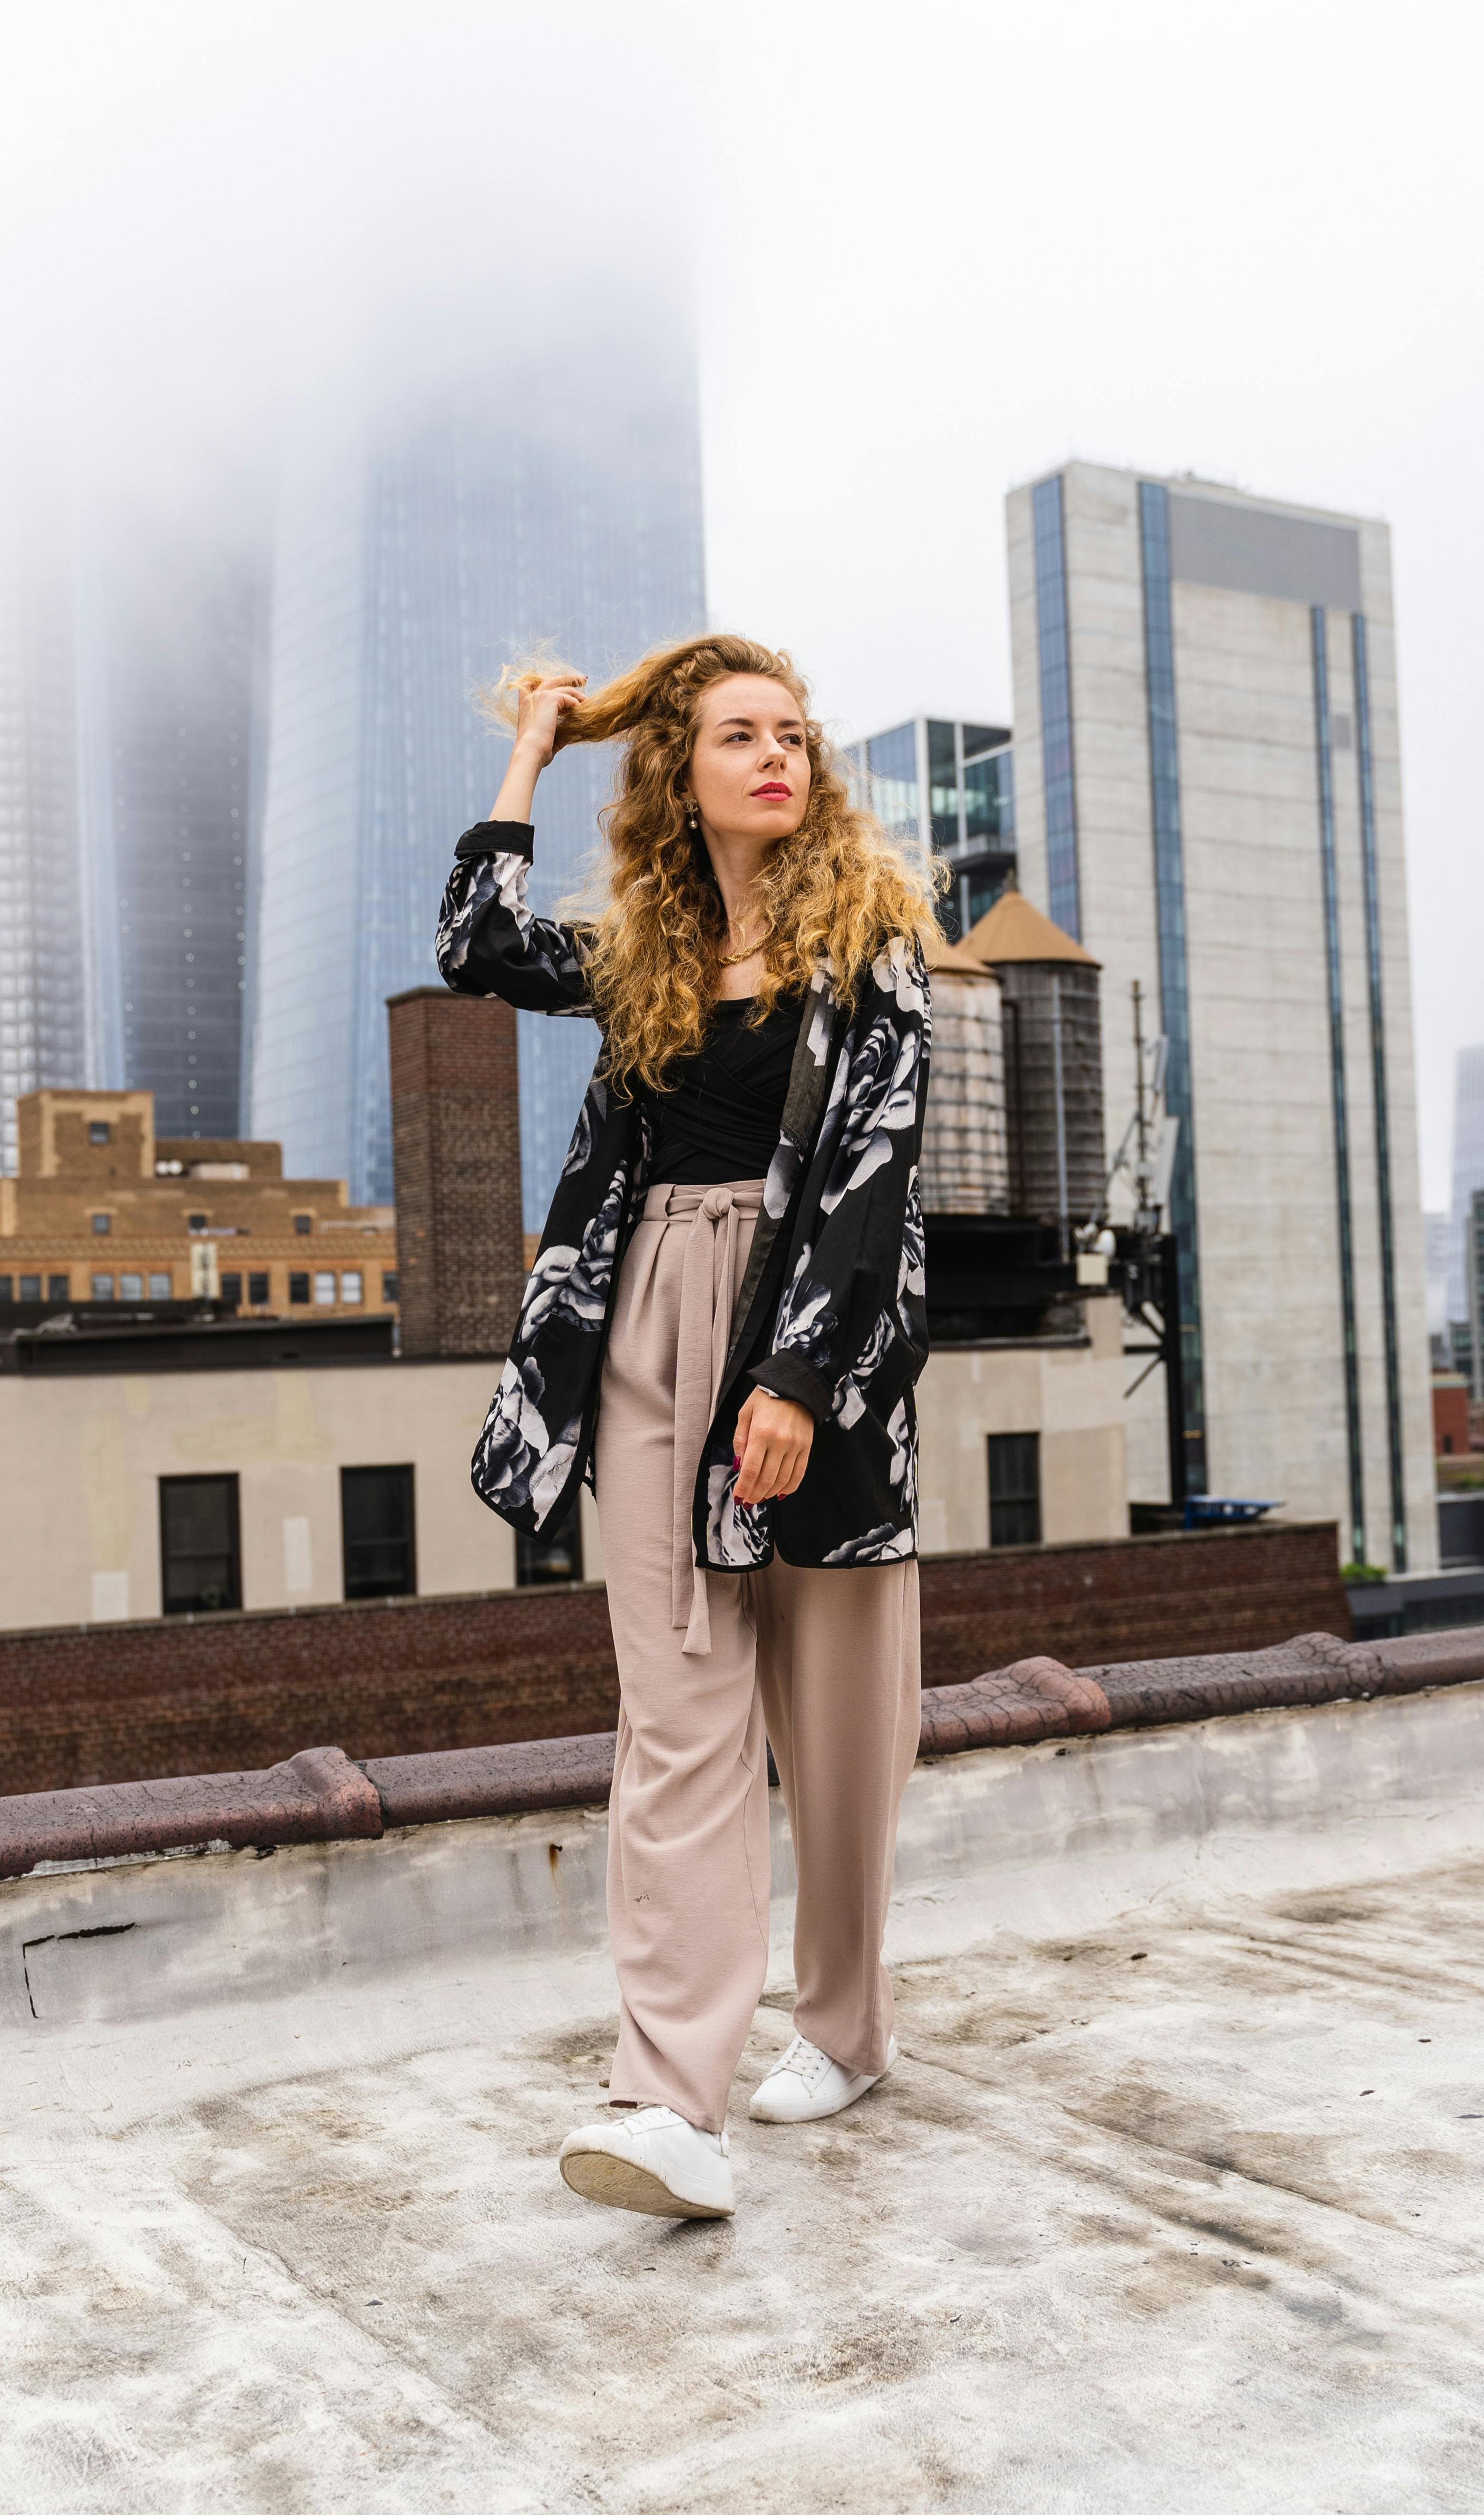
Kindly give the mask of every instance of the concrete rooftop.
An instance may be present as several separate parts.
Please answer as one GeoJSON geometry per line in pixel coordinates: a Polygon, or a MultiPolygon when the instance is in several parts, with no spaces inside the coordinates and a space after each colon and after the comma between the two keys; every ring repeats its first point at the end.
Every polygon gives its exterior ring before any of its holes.
{"type": "Polygon", "coordinates": [[[599,2100],[615,2008],[599,1916],[605,1818],[597,1808],[429,1826],[363,1839],[71,1868],[0,1885],[0,2507],[9,2515],[160,2515],[160,2510],[451,2510],[995,2509],[995,2515],[1383,2515],[1484,2507],[1484,1685],[1348,1703],[964,1754],[919,1767],[907,1793],[893,1926],[903,2060],[892,2078],[848,2114],[809,2130],[750,2127],[745,2096],[787,2037],[788,1844],[777,1836],[779,1963],[749,2046],[731,2121],[740,2207],[732,2224],[673,2225],[586,2206],[556,2176],[555,2146],[599,2100]]]}

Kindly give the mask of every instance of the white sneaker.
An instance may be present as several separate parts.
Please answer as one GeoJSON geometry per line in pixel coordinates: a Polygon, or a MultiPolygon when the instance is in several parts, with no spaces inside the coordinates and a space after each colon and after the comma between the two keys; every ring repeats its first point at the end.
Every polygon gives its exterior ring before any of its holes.
{"type": "Polygon", "coordinates": [[[748,2109],[752,2120],[779,2123],[820,2120],[848,2107],[892,2067],[898,2057],[895,2038],[890,2039],[884,2072],[875,2075],[849,2072],[798,2034],[753,2095],[748,2109]]]}
{"type": "Polygon", "coordinates": [[[571,2131],[561,2145],[558,2161],[563,2180],[584,2199],[666,2218],[712,2218],[732,2215],[735,2207],[727,2135],[703,2132],[666,2106],[650,2106],[571,2131]]]}

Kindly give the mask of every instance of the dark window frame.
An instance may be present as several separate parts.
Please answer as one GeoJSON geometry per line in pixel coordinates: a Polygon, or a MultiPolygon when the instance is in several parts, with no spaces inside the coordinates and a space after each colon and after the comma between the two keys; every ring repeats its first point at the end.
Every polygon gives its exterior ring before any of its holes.
{"type": "Polygon", "coordinates": [[[517,1588],[581,1583],[584,1578],[580,1505],[574,1501],[559,1525],[534,1538],[517,1530],[515,1576],[517,1588]]]}
{"type": "Polygon", "coordinates": [[[347,1601],[417,1595],[416,1479],[413,1463],[343,1465],[340,1472],[342,1588],[347,1601]],[[371,1479],[382,1479],[385,1492],[393,1481],[406,1501],[401,1532],[375,1534],[351,1526],[362,1514],[359,1506],[372,1491],[371,1479]],[[402,1549],[401,1567],[387,1578],[387,1556],[392,1549],[402,1549]],[[354,1495],[357,1506],[348,1506],[354,1495]]]}
{"type": "Polygon", "coordinates": [[[235,1471],[159,1477],[159,1527],[162,1615],[236,1612],[242,1607],[242,1576],[239,1480],[235,1471]],[[227,1497],[227,1540],[226,1549],[171,1549],[171,1498],[184,1488],[222,1487],[227,1497]],[[190,1598],[177,1596],[173,1603],[171,1570],[172,1562],[212,1562],[225,1559],[229,1567],[225,1594],[209,1599],[199,1592],[190,1598]]]}
{"type": "Polygon", "coordinates": [[[991,1548],[1043,1543],[1043,1510],[1039,1430],[987,1435],[989,1493],[989,1541],[991,1548]]]}

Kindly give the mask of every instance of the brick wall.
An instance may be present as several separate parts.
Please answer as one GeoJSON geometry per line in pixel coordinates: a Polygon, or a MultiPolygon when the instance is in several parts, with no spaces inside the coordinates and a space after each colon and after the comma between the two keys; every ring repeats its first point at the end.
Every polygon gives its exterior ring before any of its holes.
{"type": "MultiPolygon", "coordinates": [[[[596,1586],[0,1634],[0,1794],[143,1778],[268,1767],[309,1745],[338,1743],[355,1759],[606,1730],[615,1725],[617,1691],[604,1591],[596,1586]]],[[[1264,1647],[1310,1629],[1350,1636],[1332,1523],[933,1558],[923,1565],[924,1682],[952,1683],[1043,1650],[1071,1666],[1264,1647]]]]}
{"type": "Polygon", "coordinates": [[[402,1348],[411,1356],[504,1354],[524,1282],[515,1011],[505,1003],[428,987],[408,991],[389,1001],[393,1167],[397,1217],[402,1348]]]}

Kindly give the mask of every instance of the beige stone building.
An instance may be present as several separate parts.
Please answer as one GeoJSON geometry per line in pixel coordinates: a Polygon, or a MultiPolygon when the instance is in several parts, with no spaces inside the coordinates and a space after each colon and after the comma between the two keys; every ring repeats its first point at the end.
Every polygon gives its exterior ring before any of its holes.
{"type": "MultiPolygon", "coordinates": [[[[1071,463],[1009,500],[1019,878],[1027,894],[1102,963],[1103,1071],[1110,1154],[1134,1107],[1132,983],[1170,1041],[1169,1104],[1181,1123],[1171,1213],[1180,1243],[1187,1457],[1197,1491],[1282,1500],[1296,1515],[1339,1520],[1345,1551],[1400,1573],[1437,1569],[1389,541],[1384,523],[1258,500],[1223,486],[1071,463]]],[[[1130,1413],[1133,1494],[1155,1501],[1165,1492],[1164,1429],[1156,1381],[1130,1413]]]]}
{"type": "MultiPolygon", "coordinates": [[[[474,1497],[468,1464],[500,1366],[493,1360],[377,1358],[251,1368],[245,1329],[243,1367],[146,1369],[69,1367],[0,1372],[0,1628],[43,1627],[231,1606],[266,1608],[385,1594],[451,1594],[603,1572],[595,1507],[583,1492],[579,1543],[533,1552],[474,1497]]],[[[931,1356],[919,1390],[922,1430],[922,1533],[924,1553],[1126,1535],[1123,1369],[1116,1302],[1091,1300],[1082,1329],[1041,1340],[949,1347],[931,1356]]]]}
{"type": "Polygon", "coordinates": [[[0,1179],[0,1323],[9,1304],[166,1301],[210,1296],[258,1316],[308,1311],[323,1316],[395,1312],[397,1296],[396,1227],[391,1207],[351,1208],[344,1181],[285,1179],[276,1143],[157,1138],[151,1093],[42,1090],[17,1102],[19,1173],[0,1179]]]}

